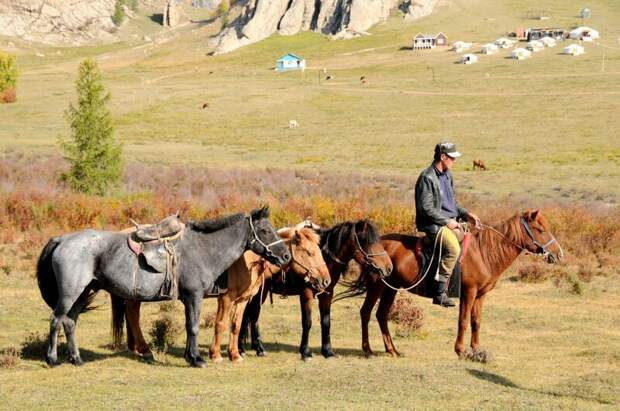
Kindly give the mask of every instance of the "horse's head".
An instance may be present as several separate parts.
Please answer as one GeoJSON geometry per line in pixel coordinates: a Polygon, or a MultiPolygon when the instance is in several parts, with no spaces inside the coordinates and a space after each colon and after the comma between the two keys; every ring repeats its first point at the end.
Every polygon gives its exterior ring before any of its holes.
{"type": "Polygon", "coordinates": [[[535,254],[543,256],[548,263],[555,263],[559,261],[563,258],[563,251],[560,245],[551,232],[547,221],[538,209],[533,211],[526,211],[521,214],[520,219],[520,223],[523,233],[523,242],[521,246],[528,251],[535,254]]]}
{"type": "Polygon", "coordinates": [[[248,217],[249,225],[251,230],[248,239],[247,249],[265,258],[276,265],[281,266],[289,262],[291,256],[289,251],[283,240],[278,235],[275,229],[269,220],[269,209],[267,205],[261,208],[253,210],[248,217]]]}
{"type": "Polygon", "coordinates": [[[357,221],[351,231],[350,244],[353,249],[353,257],[362,267],[378,274],[383,277],[389,276],[393,268],[391,259],[379,241],[380,237],[378,230],[371,221],[365,219],[357,221]]]}
{"type": "Polygon", "coordinates": [[[290,272],[303,278],[304,282],[308,284],[317,291],[321,292],[329,286],[331,279],[329,271],[321,253],[320,244],[320,237],[313,228],[309,227],[295,228],[286,228],[278,230],[278,234],[289,244],[291,254],[290,267],[290,272]]]}

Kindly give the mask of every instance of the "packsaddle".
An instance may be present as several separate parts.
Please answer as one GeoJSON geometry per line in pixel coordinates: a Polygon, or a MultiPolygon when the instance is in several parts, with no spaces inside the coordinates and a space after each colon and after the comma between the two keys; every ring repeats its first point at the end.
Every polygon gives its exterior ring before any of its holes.
{"type": "Polygon", "coordinates": [[[143,257],[146,265],[156,272],[164,274],[164,280],[160,289],[159,296],[164,299],[174,299],[178,296],[177,273],[177,265],[178,261],[175,246],[184,231],[185,225],[180,221],[178,213],[165,218],[156,224],[150,225],[141,225],[131,220],[135,227],[133,230],[126,230],[129,234],[127,239],[129,247],[136,255],[138,258],[143,257]]]}

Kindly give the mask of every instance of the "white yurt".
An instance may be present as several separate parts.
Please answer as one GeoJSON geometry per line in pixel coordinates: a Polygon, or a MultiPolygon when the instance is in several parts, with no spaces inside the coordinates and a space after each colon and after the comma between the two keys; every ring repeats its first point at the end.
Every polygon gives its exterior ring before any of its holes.
{"type": "Polygon", "coordinates": [[[463,41],[457,41],[452,44],[453,45],[452,50],[456,51],[457,52],[462,52],[462,51],[470,49],[472,45],[472,43],[468,43],[463,41]]]}
{"type": "Polygon", "coordinates": [[[478,58],[476,55],[472,54],[465,54],[461,57],[461,61],[459,61],[463,64],[473,64],[478,62],[478,58]]]}
{"type": "Polygon", "coordinates": [[[592,41],[599,38],[600,36],[598,31],[592,28],[584,26],[582,26],[570,31],[569,36],[570,38],[575,40],[592,41]]]}
{"type": "Polygon", "coordinates": [[[493,54],[497,52],[498,50],[498,46],[492,43],[488,43],[481,46],[481,53],[484,54],[493,54]]]}
{"type": "Polygon", "coordinates": [[[495,43],[499,48],[508,48],[512,47],[514,43],[512,40],[503,37],[496,40],[495,43]]]}
{"type": "Polygon", "coordinates": [[[544,49],[544,44],[541,42],[537,40],[529,41],[526,48],[531,51],[536,52],[538,52],[544,49]]]}
{"type": "Polygon", "coordinates": [[[511,56],[513,58],[518,60],[522,60],[530,57],[532,53],[528,50],[524,48],[517,48],[512,51],[511,56]]]}
{"type": "Polygon", "coordinates": [[[556,40],[550,37],[544,37],[539,40],[540,44],[541,43],[546,47],[555,47],[556,45],[556,40]]]}
{"type": "Polygon", "coordinates": [[[569,55],[577,56],[585,53],[585,50],[583,46],[576,44],[570,44],[570,45],[564,48],[563,53],[569,55]]]}

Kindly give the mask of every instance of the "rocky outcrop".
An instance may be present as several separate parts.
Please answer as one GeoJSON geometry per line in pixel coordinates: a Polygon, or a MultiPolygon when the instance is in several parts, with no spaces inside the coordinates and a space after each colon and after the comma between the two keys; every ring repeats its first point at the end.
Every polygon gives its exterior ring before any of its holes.
{"type": "MultiPolygon", "coordinates": [[[[391,12],[400,4],[403,0],[247,0],[241,15],[232,25],[221,32],[215,40],[215,54],[222,54],[261,40],[268,37],[277,32],[282,35],[292,35],[301,31],[312,30],[339,38],[347,38],[357,35],[367,34],[367,30],[381,21],[385,21],[391,12]]],[[[416,0],[414,4],[432,2],[436,0],[416,0]]]]}
{"type": "Polygon", "coordinates": [[[98,42],[113,41],[114,37],[111,33],[115,27],[111,19],[115,4],[115,0],[0,0],[0,35],[21,38],[25,40],[41,42],[51,44],[60,44],[77,45],[98,42]]]}
{"type": "Polygon", "coordinates": [[[404,3],[403,8],[405,12],[405,20],[414,20],[430,15],[434,10],[440,0],[413,0],[404,3]]]}
{"type": "Polygon", "coordinates": [[[180,23],[181,17],[181,13],[178,5],[175,0],[168,0],[164,6],[162,22],[164,26],[172,28],[176,26],[180,23]]]}

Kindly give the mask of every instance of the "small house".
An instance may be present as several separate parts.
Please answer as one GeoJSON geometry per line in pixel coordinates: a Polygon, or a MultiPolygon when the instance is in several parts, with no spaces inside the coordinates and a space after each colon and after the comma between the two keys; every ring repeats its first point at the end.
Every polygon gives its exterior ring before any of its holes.
{"type": "Polygon", "coordinates": [[[437,46],[446,46],[448,43],[448,39],[446,35],[441,32],[437,34],[426,34],[420,33],[416,34],[413,38],[413,45],[412,47],[413,51],[426,49],[429,50],[434,48],[437,46]]]}
{"type": "Polygon", "coordinates": [[[570,31],[569,36],[572,40],[592,41],[599,38],[600,36],[598,31],[589,27],[582,26],[570,31]]]}
{"type": "Polygon", "coordinates": [[[526,37],[527,41],[539,40],[545,37],[549,37],[558,40],[563,40],[566,36],[566,30],[559,28],[529,28],[527,31],[527,35],[526,37]]]}
{"type": "Polygon", "coordinates": [[[490,55],[491,54],[495,54],[498,50],[498,46],[492,43],[488,43],[481,46],[481,53],[484,54],[490,55]]]}
{"type": "Polygon", "coordinates": [[[570,44],[570,45],[564,48],[563,53],[564,54],[575,56],[580,55],[585,53],[585,50],[583,46],[576,44],[570,44]]]}
{"type": "Polygon", "coordinates": [[[528,50],[524,48],[516,48],[512,51],[511,56],[513,59],[522,60],[526,59],[530,57],[531,57],[531,52],[528,50]]]}
{"type": "Polygon", "coordinates": [[[463,51],[471,49],[472,43],[468,43],[463,41],[457,41],[452,44],[452,50],[457,51],[455,52],[459,53],[463,51]]]}
{"type": "Polygon", "coordinates": [[[518,40],[522,40],[526,39],[527,35],[527,31],[526,29],[522,27],[518,27],[515,32],[515,36],[518,40]]]}
{"type": "Polygon", "coordinates": [[[503,49],[512,47],[514,45],[514,41],[511,40],[503,37],[496,40],[495,43],[498,47],[503,49]]]}
{"type": "Polygon", "coordinates": [[[275,70],[279,72],[285,71],[296,70],[305,70],[305,66],[306,62],[303,58],[296,55],[292,53],[289,53],[277,60],[275,70]]]}
{"type": "Polygon", "coordinates": [[[464,54],[461,58],[460,62],[463,64],[473,64],[478,62],[478,58],[476,55],[472,54],[464,54]]]}
{"type": "Polygon", "coordinates": [[[545,46],[544,45],[541,41],[535,40],[528,42],[527,47],[527,49],[533,52],[538,52],[543,50],[545,46]]]}
{"type": "Polygon", "coordinates": [[[550,37],[544,37],[539,40],[545,47],[555,47],[556,45],[556,40],[550,37]]]}

